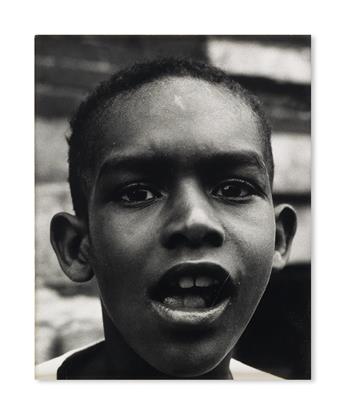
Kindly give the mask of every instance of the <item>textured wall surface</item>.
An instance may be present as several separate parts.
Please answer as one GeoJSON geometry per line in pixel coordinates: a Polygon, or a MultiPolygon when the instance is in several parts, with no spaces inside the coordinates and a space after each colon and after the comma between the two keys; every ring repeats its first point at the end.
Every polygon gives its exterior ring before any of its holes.
{"type": "Polygon", "coordinates": [[[35,127],[36,185],[36,361],[41,362],[66,351],[102,337],[100,305],[97,296],[97,288],[93,282],[82,285],[72,283],[62,273],[49,242],[49,225],[51,217],[59,211],[72,211],[67,182],[67,146],[65,138],[68,131],[68,119],[81,101],[94,86],[115,71],[135,62],[165,56],[178,56],[208,61],[232,74],[239,81],[258,95],[273,125],[273,150],[276,166],[274,196],[277,201],[287,201],[295,207],[298,215],[298,230],[290,261],[295,267],[308,265],[310,261],[311,227],[310,196],[311,147],[310,134],[310,89],[311,85],[310,50],[310,38],[303,36],[147,36],[37,36],[36,41],[36,119],[35,127]]]}

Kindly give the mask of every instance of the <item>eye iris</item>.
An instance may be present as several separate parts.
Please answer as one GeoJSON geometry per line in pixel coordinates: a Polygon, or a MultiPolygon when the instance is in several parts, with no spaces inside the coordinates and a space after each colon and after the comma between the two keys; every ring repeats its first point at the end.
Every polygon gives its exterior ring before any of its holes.
{"type": "Polygon", "coordinates": [[[246,193],[240,185],[232,184],[226,184],[222,186],[220,190],[222,196],[227,197],[238,197],[246,195],[246,193]]]}
{"type": "Polygon", "coordinates": [[[152,193],[147,190],[143,189],[130,189],[132,190],[127,190],[123,197],[124,200],[127,201],[135,201],[133,202],[145,201],[153,197],[152,193]]]}

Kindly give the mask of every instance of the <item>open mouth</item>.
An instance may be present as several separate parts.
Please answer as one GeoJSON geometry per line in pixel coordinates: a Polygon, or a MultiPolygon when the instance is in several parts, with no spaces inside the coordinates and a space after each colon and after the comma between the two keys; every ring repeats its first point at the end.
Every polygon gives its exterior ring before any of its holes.
{"type": "Polygon", "coordinates": [[[154,301],[158,302],[163,306],[173,310],[190,311],[204,311],[216,307],[225,300],[229,299],[234,293],[234,286],[231,278],[228,272],[222,267],[216,264],[210,263],[184,263],[173,267],[164,274],[157,285],[152,291],[151,296],[154,301]]]}

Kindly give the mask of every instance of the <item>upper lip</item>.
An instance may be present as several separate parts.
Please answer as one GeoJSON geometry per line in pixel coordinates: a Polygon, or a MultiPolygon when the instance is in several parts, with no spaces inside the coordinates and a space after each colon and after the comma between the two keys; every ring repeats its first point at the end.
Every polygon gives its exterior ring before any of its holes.
{"type": "Polygon", "coordinates": [[[197,262],[199,263],[191,262],[186,262],[175,265],[167,270],[161,277],[159,283],[166,283],[185,275],[190,276],[206,275],[211,277],[215,279],[220,283],[224,282],[229,275],[228,271],[220,265],[215,263],[209,262],[197,262]]]}

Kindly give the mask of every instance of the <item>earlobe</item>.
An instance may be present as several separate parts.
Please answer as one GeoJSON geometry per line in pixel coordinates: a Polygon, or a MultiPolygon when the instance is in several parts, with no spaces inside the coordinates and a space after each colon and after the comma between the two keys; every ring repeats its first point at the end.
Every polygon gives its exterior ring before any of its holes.
{"type": "Polygon", "coordinates": [[[90,262],[90,250],[89,239],[85,224],[82,220],[77,217],[67,213],[59,213],[52,217],[50,231],[51,243],[58,259],[60,265],[65,274],[74,282],[84,282],[90,280],[93,276],[93,271],[90,262]]]}
{"type": "Polygon", "coordinates": [[[280,204],[275,209],[276,229],[275,250],[273,260],[273,264],[272,268],[277,271],[282,269],[286,264],[288,260],[290,253],[293,239],[296,231],[297,223],[297,218],[295,210],[291,206],[287,204],[280,204]]]}

